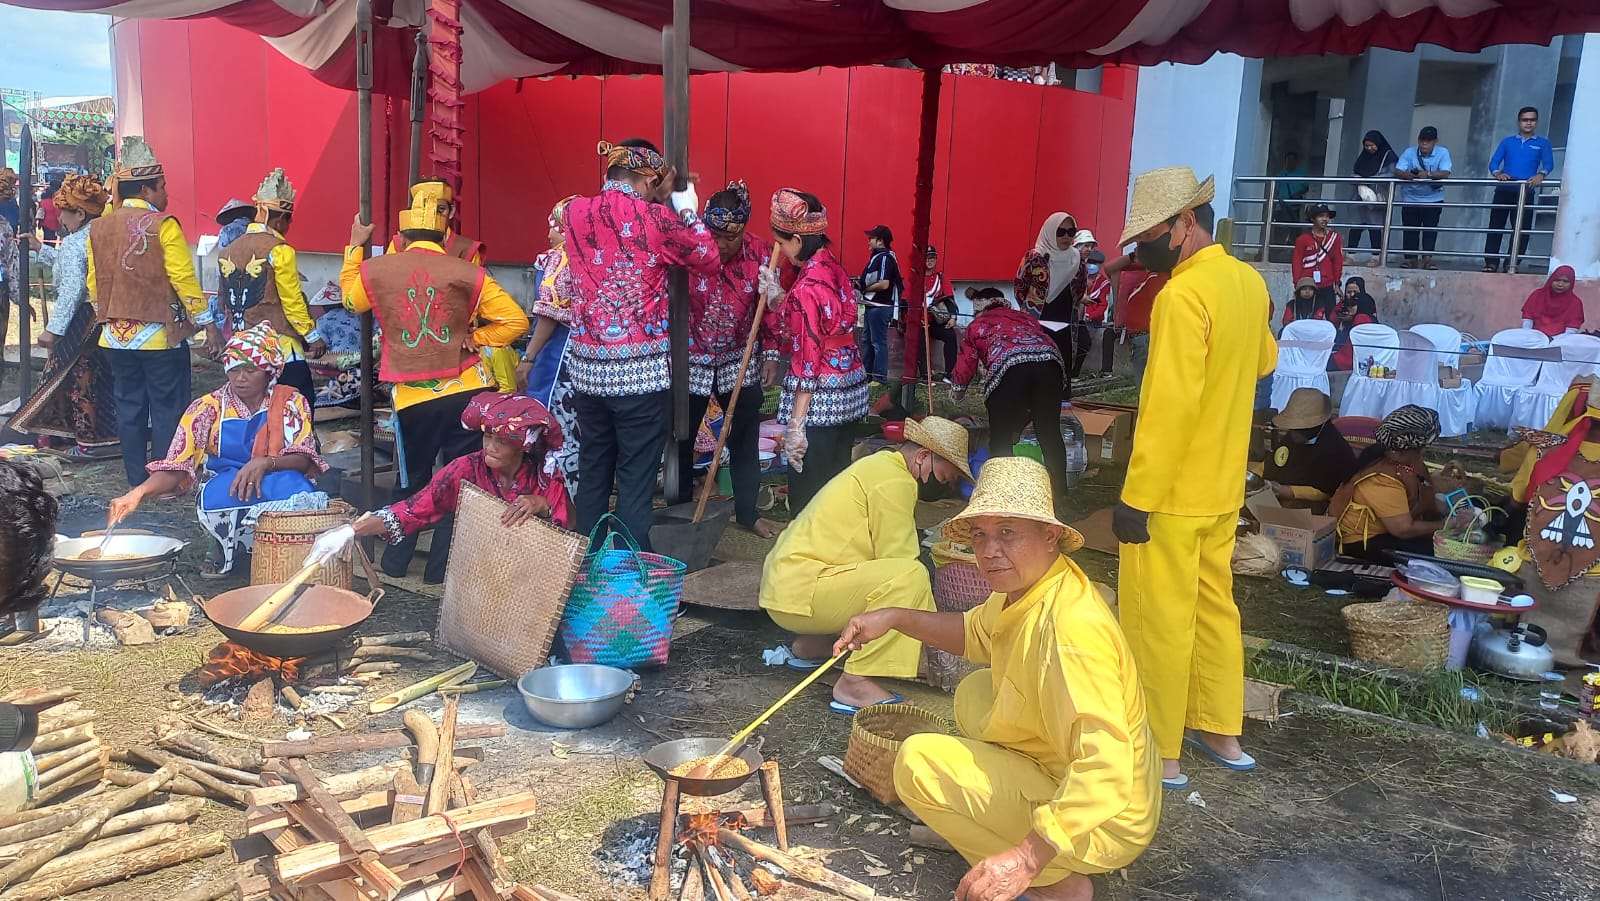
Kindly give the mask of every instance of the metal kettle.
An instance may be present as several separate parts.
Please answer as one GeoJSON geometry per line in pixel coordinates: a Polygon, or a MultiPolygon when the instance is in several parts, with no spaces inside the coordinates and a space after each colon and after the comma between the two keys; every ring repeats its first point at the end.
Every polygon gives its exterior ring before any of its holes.
{"type": "Polygon", "coordinates": [[[1547,634],[1543,628],[1529,623],[1521,623],[1513,629],[1488,630],[1480,632],[1473,638],[1470,651],[1471,662],[1477,669],[1511,679],[1523,681],[1541,681],[1542,674],[1554,668],[1554,655],[1548,645],[1547,634]]]}

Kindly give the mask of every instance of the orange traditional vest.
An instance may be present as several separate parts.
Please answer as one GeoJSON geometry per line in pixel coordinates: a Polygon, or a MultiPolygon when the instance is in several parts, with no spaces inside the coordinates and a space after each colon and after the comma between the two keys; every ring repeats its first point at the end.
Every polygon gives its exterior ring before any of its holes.
{"type": "MultiPolygon", "coordinates": [[[[458,234],[452,234],[444,245],[445,254],[470,263],[474,261],[474,256],[480,256],[486,249],[486,245],[481,242],[470,239],[458,234]]],[[[397,252],[402,252],[407,248],[408,243],[403,235],[395,234],[392,243],[397,252]]]]}
{"type": "Polygon", "coordinates": [[[299,331],[291,325],[283,311],[278,290],[275,271],[270,259],[271,250],[287,242],[269,231],[247,233],[236,239],[220,252],[218,262],[220,272],[217,300],[222,319],[218,326],[227,338],[265,320],[280,334],[299,335],[299,331]]]}
{"type": "Polygon", "coordinates": [[[113,319],[168,324],[186,320],[185,311],[168,277],[160,232],[163,224],[170,216],[164,212],[133,206],[122,206],[90,223],[90,245],[95,267],[97,321],[104,323],[113,319]]]}
{"type": "Polygon", "coordinates": [[[455,378],[479,362],[478,354],[466,352],[464,344],[471,337],[478,300],[486,273],[481,267],[450,256],[423,248],[371,258],[360,265],[362,282],[383,333],[379,374],[384,381],[393,383],[455,378]]]}

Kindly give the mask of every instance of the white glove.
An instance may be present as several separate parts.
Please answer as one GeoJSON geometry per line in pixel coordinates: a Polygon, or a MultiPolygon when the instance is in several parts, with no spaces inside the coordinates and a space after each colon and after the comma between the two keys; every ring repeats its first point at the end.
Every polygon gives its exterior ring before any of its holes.
{"type": "Polygon", "coordinates": [[[786,429],[784,449],[789,464],[796,473],[803,472],[803,463],[808,447],[808,442],[803,424],[798,426],[792,424],[786,429]]]}
{"type": "Polygon", "coordinates": [[[343,550],[355,537],[354,525],[344,524],[318,536],[306,558],[305,565],[309,566],[326,562],[343,550]]]}
{"type": "Polygon", "coordinates": [[[762,295],[766,298],[769,306],[775,309],[780,305],[785,295],[778,276],[768,268],[762,267],[758,272],[758,286],[762,295]]]}
{"type": "Polygon", "coordinates": [[[699,207],[699,203],[694,184],[690,181],[684,190],[672,192],[670,196],[670,201],[674,210],[680,214],[684,213],[697,214],[699,207]]]}

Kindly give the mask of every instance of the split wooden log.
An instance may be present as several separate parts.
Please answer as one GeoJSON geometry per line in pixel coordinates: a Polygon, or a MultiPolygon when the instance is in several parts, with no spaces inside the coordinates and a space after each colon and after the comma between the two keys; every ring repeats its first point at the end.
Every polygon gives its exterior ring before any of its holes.
{"type": "Polygon", "coordinates": [[[367,674],[384,675],[398,673],[402,668],[400,663],[391,661],[369,661],[360,663],[349,671],[353,674],[367,674]]]}
{"type": "Polygon", "coordinates": [[[46,863],[79,847],[98,831],[112,817],[136,806],[169,782],[176,773],[173,767],[165,767],[145,778],[137,785],[118,792],[79,821],[63,830],[50,841],[22,856],[0,871],[0,888],[11,886],[28,878],[46,863]]]}
{"type": "MultiPolygon", "coordinates": [[[[514,821],[524,821],[537,812],[537,801],[533,793],[523,792],[479,803],[451,812],[448,823],[444,817],[428,817],[408,823],[374,827],[365,834],[381,854],[422,845],[464,832],[514,821]]],[[[354,853],[332,842],[320,842],[279,856],[275,863],[278,878],[285,882],[304,878],[358,859],[354,853]]]]}
{"type": "Polygon", "coordinates": [[[148,827],[139,831],[113,837],[103,838],[89,843],[77,852],[65,855],[41,867],[29,881],[41,879],[69,871],[75,867],[82,866],[186,836],[189,826],[181,823],[165,823],[148,827]]]}
{"type": "MultiPolygon", "coordinates": [[[[135,831],[159,824],[185,822],[199,815],[205,804],[204,799],[185,798],[115,816],[108,820],[97,833],[97,838],[102,839],[135,831]]],[[[9,828],[0,833],[0,859],[14,858],[24,851],[28,845],[55,833],[77,821],[83,815],[75,809],[63,812],[54,813],[32,822],[9,828]]]]}
{"type": "MultiPolygon", "coordinates": [[[[392,784],[396,772],[407,766],[403,761],[393,761],[353,772],[330,776],[322,780],[323,788],[336,797],[344,797],[386,788],[392,784]]],[[[296,785],[280,785],[249,789],[244,793],[246,803],[252,806],[268,806],[306,799],[305,794],[296,785]]]]}
{"type": "Polygon", "coordinates": [[[203,835],[186,837],[157,846],[107,859],[44,879],[35,879],[10,889],[0,896],[0,901],[46,901],[100,886],[114,883],[189,861],[221,853],[227,846],[226,838],[220,831],[203,835]]]}
{"type": "MultiPolygon", "coordinates": [[[[161,748],[193,759],[206,761],[222,767],[258,774],[263,764],[263,759],[259,752],[253,748],[237,749],[223,746],[200,734],[190,731],[179,731],[166,734],[157,739],[157,743],[161,748]]],[[[251,737],[252,742],[259,740],[251,737]]]]}
{"type": "Polygon", "coordinates": [[[455,775],[453,763],[459,705],[459,697],[451,696],[445,701],[438,733],[438,751],[436,760],[424,810],[425,816],[432,816],[445,811],[448,807],[450,784],[455,775]]]}
{"type": "Polygon", "coordinates": [[[180,892],[170,897],[168,901],[220,901],[218,899],[233,898],[240,885],[240,877],[233,872],[180,892]]]}
{"type": "Polygon", "coordinates": [[[360,661],[374,660],[387,658],[393,660],[415,660],[432,661],[434,656],[419,648],[382,645],[364,645],[356,649],[353,653],[353,659],[360,661]]]}
{"type": "MultiPolygon", "coordinates": [[[[496,890],[502,896],[515,886],[515,881],[504,859],[492,830],[488,829],[479,829],[471,833],[471,839],[485,863],[496,890]]],[[[465,803],[469,805],[478,801],[476,790],[470,780],[464,775],[457,775],[465,803]]]]}
{"type": "Polygon", "coordinates": [[[128,646],[139,646],[153,644],[156,640],[154,629],[150,621],[138,615],[108,608],[97,611],[94,618],[110,629],[121,645],[128,646]]]}
{"type": "Polygon", "coordinates": [[[705,901],[705,890],[702,872],[695,857],[690,855],[684,881],[679,894],[679,901],[705,901]]]}
{"type": "Polygon", "coordinates": [[[92,722],[97,717],[97,711],[81,709],[79,701],[70,701],[40,713],[36,735],[44,735],[92,722]]]}
{"type": "Polygon", "coordinates": [[[717,901],[734,901],[732,892],[710,860],[706,848],[697,841],[692,845],[696,861],[703,872],[703,881],[708,890],[707,894],[717,901]]]}
{"type": "Polygon", "coordinates": [[[31,689],[14,691],[0,697],[0,702],[37,708],[48,706],[77,697],[79,693],[77,689],[69,687],[61,687],[52,689],[31,689]]]}
{"type": "Polygon", "coordinates": [[[301,758],[287,758],[280,763],[280,771],[287,779],[298,785],[307,798],[305,802],[293,802],[300,804],[309,803],[322,815],[337,834],[338,840],[350,846],[364,862],[373,863],[377,861],[378,853],[376,848],[332,794],[327,791],[305,760],[301,758]]]}
{"type": "Polygon", "coordinates": [[[384,898],[394,898],[405,884],[405,880],[391,868],[380,861],[376,849],[336,803],[334,807],[348,826],[338,825],[310,801],[296,801],[283,806],[290,817],[320,842],[331,842],[356,854],[357,858],[349,863],[349,868],[384,898]],[[358,849],[352,841],[353,836],[359,836],[359,843],[367,847],[358,849]]]}
{"type": "MultiPolygon", "coordinates": [[[[838,811],[834,805],[827,803],[802,805],[784,805],[784,819],[788,825],[808,825],[824,821],[836,815],[838,811]]],[[[767,807],[742,808],[735,811],[725,811],[729,816],[737,814],[743,817],[746,825],[753,828],[765,828],[773,824],[767,807]]]]}
{"type": "Polygon", "coordinates": [[[829,890],[848,898],[864,901],[874,898],[876,894],[874,889],[810,861],[805,861],[727,829],[718,829],[718,838],[724,844],[759,860],[775,864],[795,878],[829,890]]]}
{"type": "Polygon", "coordinates": [[[241,786],[228,783],[196,767],[192,761],[158,750],[135,747],[128,749],[130,753],[157,767],[172,767],[174,772],[208,789],[214,797],[234,803],[240,806],[245,806],[245,789],[241,786]]]}
{"type": "Polygon", "coordinates": [[[302,696],[291,685],[283,685],[280,690],[281,695],[290,708],[298,712],[303,710],[305,706],[305,702],[302,696]]]}
{"type": "MultiPolygon", "coordinates": [[[[413,743],[410,735],[402,730],[389,730],[384,732],[330,735],[297,741],[266,741],[261,743],[261,753],[264,758],[291,757],[304,757],[318,754],[345,753],[406,747],[413,743]]],[[[506,734],[506,724],[496,723],[463,724],[458,727],[455,736],[458,741],[501,737],[506,734]]]]}
{"type": "Polygon", "coordinates": [[[513,889],[512,896],[515,901],[557,901],[583,901],[574,896],[537,884],[531,887],[519,886],[513,889]]]}
{"type": "MultiPolygon", "coordinates": [[[[165,787],[167,791],[173,794],[200,798],[204,799],[213,797],[212,792],[205,787],[183,776],[175,776],[165,787]]],[[[147,777],[146,773],[130,770],[111,769],[106,771],[103,777],[110,784],[121,787],[130,787],[138,784],[147,777]]]]}
{"type": "Polygon", "coordinates": [[[730,891],[735,901],[753,901],[751,894],[738,873],[737,869],[718,847],[711,844],[702,850],[730,891]]]}
{"type": "Polygon", "coordinates": [[[36,756],[42,754],[85,742],[94,738],[94,724],[90,722],[36,736],[30,749],[36,756]]]}
{"type": "MultiPolygon", "coordinates": [[[[287,814],[275,807],[252,807],[247,810],[247,834],[258,834],[271,829],[287,828],[292,824],[287,814]]],[[[376,791],[363,794],[355,798],[339,801],[341,807],[348,815],[389,808],[392,802],[393,794],[389,791],[376,791]]]]}
{"type": "Polygon", "coordinates": [[[369,636],[357,637],[354,641],[354,645],[357,649],[374,646],[396,646],[413,645],[431,641],[432,637],[430,633],[423,631],[413,631],[369,636]]]}

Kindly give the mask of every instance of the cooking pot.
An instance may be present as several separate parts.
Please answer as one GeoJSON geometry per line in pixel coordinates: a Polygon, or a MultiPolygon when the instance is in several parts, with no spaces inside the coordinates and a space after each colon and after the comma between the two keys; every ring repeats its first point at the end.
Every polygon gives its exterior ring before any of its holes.
{"type": "Polygon", "coordinates": [[[365,571],[369,589],[367,596],[331,586],[316,585],[303,589],[298,599],[280,610],[273,622],[261,631],[240,630],[237,624],[249,615],[278,588],[278,584],[254,585],[227,591],[201,604],[202,611],[227,638],[253,651],[279,658],[304,657],[338,645],[355,632],[358,626],[366,620],[385,593],[372,562],[357,542],[355,552],[365,571]],[[311,632],[266,632],[273,624],[291,628],[330,627],[311,632]]]}
{"type": "Polygon", "coordinates": [[[1519,681],[1542,681],[1542,674],[1554,669],[1554,655],[1549,647],[1545,630],[1537,625],[1522,623],[1513,629],[1484,630],[1473,637],[1470,649],[1470,660],[1477,669],[1519,681]]]}

